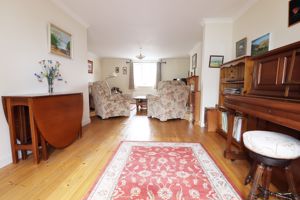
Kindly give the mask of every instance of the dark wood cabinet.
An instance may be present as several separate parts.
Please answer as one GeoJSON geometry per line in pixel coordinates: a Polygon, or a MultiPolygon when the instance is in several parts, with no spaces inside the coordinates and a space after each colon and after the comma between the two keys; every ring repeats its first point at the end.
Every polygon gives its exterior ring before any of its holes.
{"type": "Polygon", "coordinates": [[[253,57],[254,64],[252,88],[249,94],[258,95],[275,97],[296,98],[300,98],[300,43],[296,43],[271,51],[261,56],[253,57]]]}

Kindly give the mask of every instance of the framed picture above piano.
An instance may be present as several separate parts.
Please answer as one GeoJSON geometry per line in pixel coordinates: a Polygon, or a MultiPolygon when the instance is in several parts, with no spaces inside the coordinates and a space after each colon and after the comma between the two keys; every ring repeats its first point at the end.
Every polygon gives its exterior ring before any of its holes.
{"type": "Polygon", "coordinates": [[[246,37],[236,42],[236,56],[237,58],[243,56],[247,55],[246,54],[247,46],[247,39],[246,37]]]}
{"type": "Polygon", "coordinates": [[[289,9],[288,14],[289,12],[288,21],[288,26],[292,26],[300,22],[300,1],[298,0],[290,0],[289,3],[289,9]]]}
{"type": "Polygon", "coordinates": [[[257,56],[269,51],[270,37],[270,33],[268,33],[256,39],[252,40],[251,45],[251,56],[257,56]]]}

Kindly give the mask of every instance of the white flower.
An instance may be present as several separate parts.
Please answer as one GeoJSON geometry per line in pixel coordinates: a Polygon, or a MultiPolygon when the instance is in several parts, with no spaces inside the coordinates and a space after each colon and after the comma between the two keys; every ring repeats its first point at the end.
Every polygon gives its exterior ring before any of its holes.
{"type": "Polygon", "coordinates": [[[177,173],[176,171],[176,175],[181,178],[186,178],[190,176],[190,174],[186,172],[182,171],[178,171],[177,173]]]}
{"type": "Polygon", "coordinates": [[[142,177],[148,177],[152,174],[150,173],[152,172],[145,170],[138,172],[138,175],[142,177]]]}
{"type": "Polygon", "coordinates": [[[167,159],[162,157],[163,158],[159,158],[158,161],[159,162],[163,164],[167,163],[169,161],[167,159]]]}
{"type": "Polygon", "coordinates": [[[168,154],[168,155],[173,156],[177,156],[177,153],[175,152],[171,152],[169,153],[168,154]]]}
{"type": "Polygon", "coordinates": [[[168,174],[165,170],[161,171],[159,174],[162,178],[166,178],[168,174]]]}
{"type": "Polygon", "coordinates": [[[146,159],[144,158],[140,158],[139,161],[141,163],[145,163],[146,161],[146,159]]]}
{"type": "Polygon", "coordinates": [[[193,189],[189,190],[189,193],[191,197],[195,199],[199,199],[200,198],[200,194],[197,190],[193,189]]]}
{"type": "Polygon", "coordinates": [[[148,152],[147,155],[154,156],[152,155],[156,155],[156,152],[148,152]]]}
{"type": "Polygon", "coordinates": [[[138,187],[133,187],[130,192],[131,196],[137,196],[141,193],[141,189],[138,187]]]}
{"type": "Polygon", "coordinates": [[[185,159],[181,159],[179,160],[180,164],[187,164],[187,161],[185,159]]]}
{"type": "Polygon", "coordinates": [[[171,199],[171,198],[173,194],[171,190],[167,188],[164,187],[164,188],[159,189],[158,194],[159,197],[165,200],[171,199]]]}

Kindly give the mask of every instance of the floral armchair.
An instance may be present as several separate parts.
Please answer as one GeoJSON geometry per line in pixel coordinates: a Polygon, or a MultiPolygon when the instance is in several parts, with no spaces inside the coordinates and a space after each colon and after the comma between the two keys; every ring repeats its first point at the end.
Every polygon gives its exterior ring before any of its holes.
{"type": "Polygon", "coordinates": [[[92,89],[92,93],[94,101],[96,114],[97,115],[104,119],[111,117],[122,116],[129,116],[130,114],[130,103],[131,99],[130,95],[118,94],[111,94],[111,90],[106,81],[98,81],[93,83],[92,89]]]}
{"type": "Polygon", "coordinates": [[[175,119],[177,118],[184,119],[189,92],[189,86],[185,85],[182,81],[161,81],[158,85],[158,96],[151,95],[147,95],[148,105],[148,109],[147,113],[148,117],[152,117],[157,118],[161,121],[165,121],[169,119],[175,119]]]}

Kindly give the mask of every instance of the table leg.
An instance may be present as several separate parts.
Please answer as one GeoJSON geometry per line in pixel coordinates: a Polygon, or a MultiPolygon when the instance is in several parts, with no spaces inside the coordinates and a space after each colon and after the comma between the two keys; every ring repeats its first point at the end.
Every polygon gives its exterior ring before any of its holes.
{"type": "Polygon", "coordinates": [[[16,146],[16,139],[15,124],[13,111],[13,107],[11,103],[11,99],[9,98],[8,97],[6,104],[7,108],[8,124],[9,124],[10,136],[11,145],[12,155],[13,163],[17,163],[18,162],[18,158],[16,146]]]}
{"type": "Polygon", "coordinates": [[[43,160],[48,160],[48,153],[47,144],[44,138],[39,131],[40,141],[41,139],[42,152],[42,156],[43,160]]]}
{"type": "MultiPolygon", "coordinates": [[[[23,106],[21,107],[19,107],[18,112],[19,126],[21,127],[19,128],[20,138],[21,144],[27,144],[27,139],[26,126],[25,107],[23,106]]],[[[22,160],[26,160],[27,158],[27,150],[21,150],[22,156],[22,160]]]]}
{"type": "Polygon", "coordinates": [[[139,110],[139,100],[136,100],[136,109],[138,113],[139,110]]]}
{"type": "Polygon", "coordinates": [[[34,163],[37,164],[39,163],[39,157],[38,144],[37,129],[35,125],[34,119],[34,115],[32,109],[32,99],[30,99],[29,102],[29,110],[30,126],[31,131],[32,145],[32,151],[34,159],[34,163]]]}

